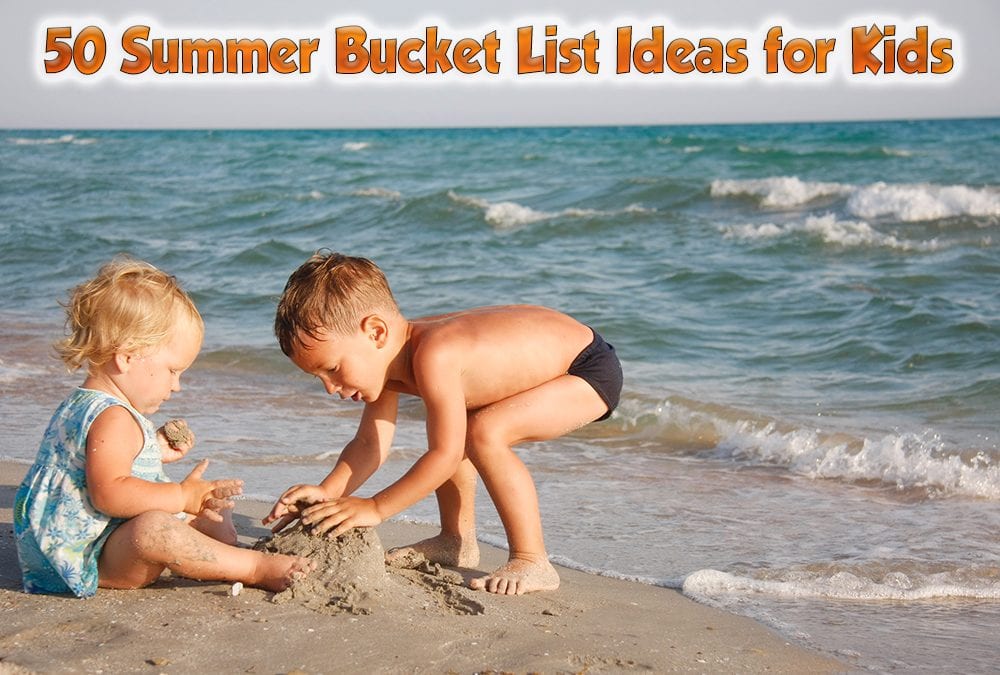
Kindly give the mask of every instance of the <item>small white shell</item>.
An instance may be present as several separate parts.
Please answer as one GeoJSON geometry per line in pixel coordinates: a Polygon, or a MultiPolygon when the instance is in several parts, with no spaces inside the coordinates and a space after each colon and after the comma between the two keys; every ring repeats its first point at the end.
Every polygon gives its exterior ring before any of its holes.
{"type": "Polygon", "coordinates": [[[232,586],[231,590],[231,594],[233,597],[238,596],[241,592],[243,588],[243,584],[240,582],[235,582],[232,586]]]}

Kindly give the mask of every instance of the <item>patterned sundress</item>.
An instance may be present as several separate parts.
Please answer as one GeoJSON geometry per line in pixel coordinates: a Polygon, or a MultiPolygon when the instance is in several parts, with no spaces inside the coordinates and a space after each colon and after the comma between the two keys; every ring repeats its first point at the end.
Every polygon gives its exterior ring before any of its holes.
{"type": "Polygon", "coordinates": [[[24,588],[29,593],[72,593],[79,597],[94,596],[98,586],[98,558],[106,539],[125,519],[109,517],[95,509],[87,493],[85,469],[87,435],[94,420],[110,406],[121,406],[130,412],[142,428],[145,443],[132,465],[132,475],[153,482],[170,482],[163,470],[161,450],[156,440],[156,431],[152,422],[126,403],[108,394],[78,387],[59,407],[52,418],[42,440],[36,460],[27,473],[15,497],[14,512],[14,528],[24,588]]]}

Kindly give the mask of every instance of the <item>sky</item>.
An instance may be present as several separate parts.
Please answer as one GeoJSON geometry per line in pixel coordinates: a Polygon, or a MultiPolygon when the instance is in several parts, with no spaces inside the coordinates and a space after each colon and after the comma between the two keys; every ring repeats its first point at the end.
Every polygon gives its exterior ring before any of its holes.
{"type": "MultiPolygon", "coordinates": [[[[1000,116],[1000,66],[994,33],[1000,28],[1000,3],[990,0],[841,0],[819,4],[798,0],[701,2],[574,0],[509,0],[495,4],[435,0],[413,3],[394,0],[365,4],[307,0],[291,3],[239,0],[157,2],[110,0],[95,4],[57,0],[37,4],[2,0],[4,39],[0,41],[0,128],[359,128],[730,123],[1000,116]],[[157,74],[150,67],[137,74],[122,73],[122,64],[142,65],[138,56],[157,38],[262,38],[273,50],[280,37],[299,43],[317,40],[305,74],[301,49],[282,62],[294,72],[183,75],[157,74]],[[360,25],[370,38],[424,38],[428,27],[437,26],[440,37],[480,47],[466,65],[480,72],[371,74],[337,72],[337,28],[360,25]],[[852,27],[894,25],[896,34],[875,42],[870,54],[884,62],[886,41],[927,46],[927,64],[948,72],[851,74],[852,54],[866,51],[852,42],[852,27]],[[630,47],[653,36],[656,26],[663,26],[663,47],[650,43],[642,58],[661,58],[675,39],[689,40],[696,50],[711,49],[708,38],[737,51],[716,61],[731,72],[675,72],[665,64],[663,73],[640,74],[630,47]],[[554,73],[518,72],[518,28],[532,26],[534,39],[523,47],[524,69],[544,54],[545,26],[556,25],[555,45],[565,44],[580,61],[580,71],[568,74],[570,58],[548,59],[554,73]],[[101,65],[91,76],[78,73],[76,65],[96,56],[82,29],[96,25],[106,45],[101,65]],[[46,51],[46,39],[80,49],[61,72],[45,73],[46,61],[57,62],[57,51],[46,51]],[[818,73],[819,60],[799,74],[806,48],[823,52],[827,39],[826,72],[818,73]],[[781,44],[771,43],[776,73],[768,74],[765,38],[772,27],[781,28],[781,44]],[[149,25],[149,37],[133,39],[127,52],[121,42],[129,27],[149,25]],[[494,72],[489,72],[487,36],[495,30],[494,72]],[[588,73],[582,39],[591,32],[594,38],[588,73]],[[632,26],[632,40],[624,44],[617,28],[632,26]],[[922,44],[916,27],[927,26],[927,39],[922,44]],[[60,26],[71,29],[68,39],[57,32],[60,26]]],[[[428,63],[424,51],[409,52],[410,62],[428,63]]],[[[690,68],[692,56],[676,65],[690,68]]]]}

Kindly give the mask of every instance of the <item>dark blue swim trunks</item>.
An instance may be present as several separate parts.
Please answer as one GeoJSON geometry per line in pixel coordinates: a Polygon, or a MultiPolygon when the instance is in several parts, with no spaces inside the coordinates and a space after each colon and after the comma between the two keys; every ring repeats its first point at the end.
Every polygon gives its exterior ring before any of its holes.
{"type": "Polygon", "coordinates": [[[594,336],[593,341],[573,361],[567,372],[582,379],[592,386],[608,407],[608,412],[595,421],[608,419],[619,403],[623,380],[622,368],[613,346],[609,344],[595,331],[591,329],[594,336]]]}

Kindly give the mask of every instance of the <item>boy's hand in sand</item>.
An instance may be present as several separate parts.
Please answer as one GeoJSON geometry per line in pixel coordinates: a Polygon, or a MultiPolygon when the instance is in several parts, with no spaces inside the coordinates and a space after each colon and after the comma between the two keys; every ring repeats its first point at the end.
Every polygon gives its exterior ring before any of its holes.
{"type": "Polygon", "coordinates": [[[304,525],[309,527],[314,534],[322,534],[329,531],[330,536],[334,537],[354,527],[372,527],[381,523],[384,518],[379,514],[375,500],[370,498],[344,497],[312,505],[302,511],[301,519],[304,525]]]}
{"type": "Polygon", "coordinates": [[[193,447],[195,443],[195,435],[184,419],[171,419],[157,430],[157,440],[161,450],[162,462],[167,463],[176,461],[184,457],[193,447]]]}
{"type": "Polygon", "coordinates": [[[267,525],[273,522],[278,521],[271,529],[276,533],[282,530],[289,524],[300,518],[303,510],[306,506],[326,501],[329,497],[320,485],[299,484],[288,488],[274,505],[269,514],[262,519],[262,524],[267,525]]]}
{"type": "Polygon", "coordinates": [[[198,464],[180,484],[184,500],[184,512],[196,515],[201,515],[207,510],[213,513],[204,513],[211,521],[216,519],[213,515],[221,519],[221,515],[217,512],[221,508],[230,508],[234,505],[228,498],[242,493],[243,481],[236,479],[226,479],[210,481],[201,478],[210,462],[206,458],[198,464]]]}

